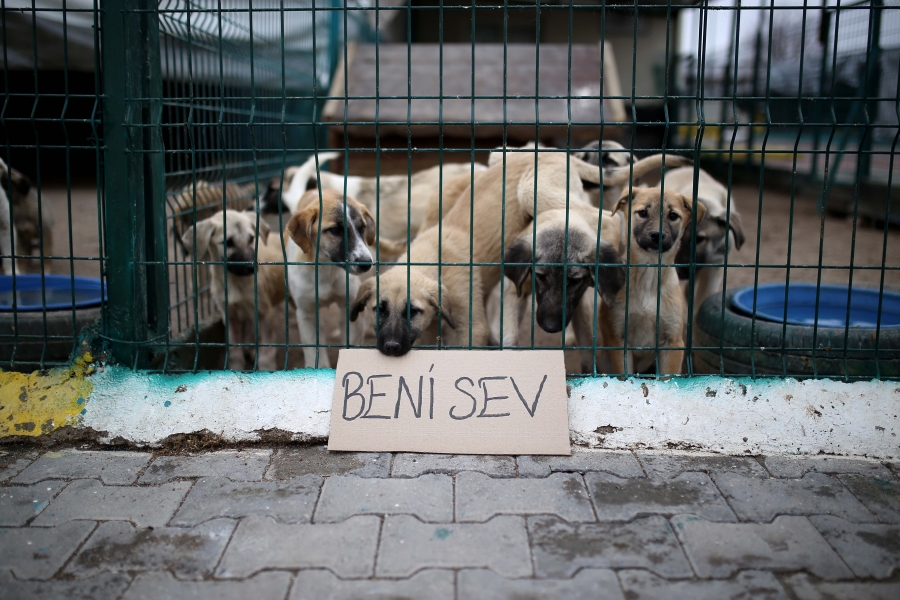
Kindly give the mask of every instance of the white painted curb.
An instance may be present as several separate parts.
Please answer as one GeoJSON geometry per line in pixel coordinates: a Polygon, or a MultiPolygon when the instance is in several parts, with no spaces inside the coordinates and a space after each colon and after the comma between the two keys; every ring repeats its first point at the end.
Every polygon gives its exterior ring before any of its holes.
{"type": "MultiPolygon", "coordinates": [[[[900,457],[900,421],[900,386],[895,382],[878,381],[846,383],[823,380],[762,380],[701,377],[692,379],[664,381],[599,378],[570,382],[569,423],[573,443],[607,449],[678,448],[730,454],[796,455],[820,453],[888,459],[900,457]]],[[[151,375],[108,366],[92,377],[94,388],[79,424],[102,433],[100,441],[154,446],[174,435],[208,431],[227,443],[260,441],[273,432],[297,441],[327,440],[334,378],[334,370],[300,370],[270,373],[210,372],[180,375],[151,375]]]]}

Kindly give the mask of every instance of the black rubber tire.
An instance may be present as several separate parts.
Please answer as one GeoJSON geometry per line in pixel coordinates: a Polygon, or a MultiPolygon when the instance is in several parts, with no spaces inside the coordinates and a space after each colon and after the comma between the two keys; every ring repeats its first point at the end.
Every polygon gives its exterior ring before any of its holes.
{"type": "Polygon", "coordinates": [[[71,310],[46,311],[46,329],[43,312],[0,312],[0,364],[5,368],[22,369],[37,368],[43,364],[66,363],[78,341],[78,335],[84,327],[100,320],[102,307],[76,309],[74,328],[71,310]],[[15,362],[10,364],[14,357],[15,362]]]}
{"type": "Polygon", "coordinates": [[[813,349],[813,327],[781,324],[752,318],[736,312],[731,307],[731,299],[736,289],[725,293],[725,310],[723,315],[721,298],[714,296],[705,301],[698,312],[693,337],[693,369],[698,373],[733,375],[784,375],[798,378],[827,377],[868,378],[900,376],[900,328],[882,329],[879,335],[876,361],[876,329],[852,328],[847,335],[845,354],[845,329],[818,327],[814,354],[813,349]]]}

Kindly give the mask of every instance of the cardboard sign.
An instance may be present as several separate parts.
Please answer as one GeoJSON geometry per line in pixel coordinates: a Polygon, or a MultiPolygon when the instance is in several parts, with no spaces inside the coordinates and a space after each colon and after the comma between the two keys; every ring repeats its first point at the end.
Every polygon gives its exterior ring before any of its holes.
{"type": "Polygon", "coordinates": [[[328,450],[351,451],[400,451],[463,454],[505,454],[570,455],[564,358],[562,351],[515,351],[415,350],[400,358],[388,357],[375,350],[341,349],[339,355],[330,425],[328,450]]]}

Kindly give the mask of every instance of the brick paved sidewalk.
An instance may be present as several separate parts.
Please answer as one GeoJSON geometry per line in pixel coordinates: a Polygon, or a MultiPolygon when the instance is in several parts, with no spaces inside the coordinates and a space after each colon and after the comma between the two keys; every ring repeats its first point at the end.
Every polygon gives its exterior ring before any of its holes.
{"type": "Polygon", "coordinates": [[[717,599],[722,598],[900,598],[900,464],[831,458],[736,457],[650,452],[577,451],[571,458],[453,456],[398,454],[330,454],[321,447],[251,448],[184,456],[161,456],[140,452],[58,450],[47,452],[0,445],[0,597],[85,599],[180,598],[266,599],[415,598],[717,599]]]}

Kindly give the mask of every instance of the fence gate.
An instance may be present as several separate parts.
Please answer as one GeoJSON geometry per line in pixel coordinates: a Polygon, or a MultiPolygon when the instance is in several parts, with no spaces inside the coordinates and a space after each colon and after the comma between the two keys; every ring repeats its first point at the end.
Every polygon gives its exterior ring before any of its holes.
{"type": "MultiPolygon", "coordinates": [[[[469,287],[484,277],[485,318],[491,332],[482,345],[465,339],[461,347],[564,348],[569,375],[732,376],[863,379],[900,377],[900,245],[896,195],[900,108],[900,1],[779,3],[751,0],[657,1],[620,5],[581,1],[464,3],[450,0],[69,0],[61,5],[2,0],[3,65],[0,155],[9,168],[2,181],[10,206],[11,248],[0,247],[6,277],[0,293],[0,367],[25,370],[64,364],[84,338],[83,325],[103,315],[92,333],[121,365],[164,372],[224,369],[264,370],[333,365],[337,349],[350,346],[382,347],[376,334],[391,312],[379,302],[356,338],[356,289],[374,276],[375,297],[382,298],[382,278],[394,268],[407,272],[406,328],[417,318],[412,274],[419,267],[435,267],[440,313],[436,338],[419,331],[419,347],[453,347],[452,319],[476,319],[473,303],[444,311],[448,269],[468,268],[469,287]],[[606,174],[625,169],[625,184],[594,185],[564,161],[565,230],[555,260],[539,249],[541,177],[483,196],[485,172],[507,177],[524,153],[536,164],[571,153],[606,174]],[[326,223],[327,194],[316,195],[317,218],[301,222],[317,245],[309,263],[285,231],[300,194],[315,187],[355,198],[371,213],[373,267],[362,272],[352,268],[349,200],[336,227],[326,223]],[[429,219],[457,203],[471,209],[459,259],[404,260],[401,256],[429,219]],[[635,200],[655,185],[688,198],[678,255],[666,256],[665,231],[676,221],[657,202],[647,215],[635,200]],[[507,231],[509,202],[532,189],[532,219],[521,232],[507,231]],[[578,254],[572,214],[587,203],[595,253],[578,254]],[[229,235],[244,217],[257,236],[243,258],[233,253],[229,235]],[[635,219],[648,219],[662,240],[652,252],[641,245],[635,219]],[[601,231],[624,216],[613,255],[599,252],[601,231]],[[93,278],[101,306],[79,303],[80,277],[93,278]],[[499,227],[498,252],[479,257],[482,230],[499,227]],[[329,234],[345,244],[339,261],[322,249],[329,234]],[[556,292],[559,327],[541,319],[556,292]],[[197,225],[227,208],[222,231],[197,225]],[[476,215],[499,194],[497,213],[476,223],[476,215]],[[643,169],[641,159],[659,154],[665,169],[643,169]],[[612,325],[606,307],[621,306],[624,323],[612,325]],[[519,232],[531,254],[510,251],[519,232]],[[514,305],[523,312],[519,323],[507,314],[514,305]],[[225,253],[198,255],[211,244],[225,253]]],[[[449,251],[438,234],[439,257],[449,251]]]]}

